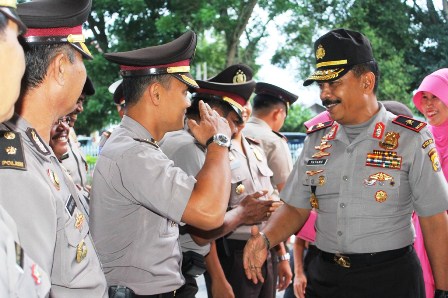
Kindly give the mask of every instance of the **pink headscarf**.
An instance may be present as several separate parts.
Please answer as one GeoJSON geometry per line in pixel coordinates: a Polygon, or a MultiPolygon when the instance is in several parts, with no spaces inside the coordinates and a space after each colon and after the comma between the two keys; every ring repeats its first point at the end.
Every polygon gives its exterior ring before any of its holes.
{"type": "MultiPolygon", "coordinates": [[[[448,107],[448,68],[443,68],[432,73],[424,78],[413,98],[413,101],[418,110],[423,113],[421,103],[422,95],[424,91],[431,93],[437,97],[448,107]]],[[[428,125],[428,127],[434,136],[436,146],[444,175],[448,182],[448,120],[439,126],[434,126],[428,125]]]]}

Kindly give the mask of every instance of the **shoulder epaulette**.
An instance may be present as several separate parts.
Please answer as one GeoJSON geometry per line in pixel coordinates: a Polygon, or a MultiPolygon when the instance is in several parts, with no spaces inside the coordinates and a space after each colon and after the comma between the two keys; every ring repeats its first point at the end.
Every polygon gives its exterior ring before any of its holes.
{"type": "Polygon", "coordinates": [[[260,145],[260,141],[257,140],[253,138],[247,137],[245,137],[248,142],[256,145],[260,145]]]}
{"type": "Polygon", "coordinates": [[[158,149],[160,148],[158,144],[155,140],[151,139],[150,141],[150,139],[146,139],[134,138],[134,140],[141,142],[147,143],[153,146],[158,149]]]}
{"type": "Polygon", "coordinates": [[[427,123],[405,116],[401,115],[391,121],[396,124],[404,127],[408,129],[412,130],[416,132],[420,132],[427,124],[427,123]]]}
{"type": "Polygon", "coordinates": [[[288,139],[282,134],[276,131],[272,130],[272,132],[278,136],[286,141],[288,141],[288,139]]]}
{"type": "Polygon", "coordinates": [[[0,131],[0,169],[9,169],[26,170],[26,165],[21,136],[20,133],[16,133],[12,131],[0,131]]]}
{"type": "Polygon", "coordinates": [[[311,127],[307,130],[307,134],[311,134],[312,133],[320,130],[326,128],[331,127],[333,125],[334,121],[326,121],[328,122],[319,123],[311,127]]]}

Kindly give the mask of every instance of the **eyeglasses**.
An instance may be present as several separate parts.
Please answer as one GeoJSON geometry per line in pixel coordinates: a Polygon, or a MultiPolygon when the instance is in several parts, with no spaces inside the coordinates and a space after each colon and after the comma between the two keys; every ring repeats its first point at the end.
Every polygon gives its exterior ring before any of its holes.
{"type": "Polygon", "coordinates": [[[57,120],[57,124],[60,125],[62,124],[69,125],[69,124],[71,120],[72,119],[68,116],[63,116],[65,117],[62,117],[57,120]]]}

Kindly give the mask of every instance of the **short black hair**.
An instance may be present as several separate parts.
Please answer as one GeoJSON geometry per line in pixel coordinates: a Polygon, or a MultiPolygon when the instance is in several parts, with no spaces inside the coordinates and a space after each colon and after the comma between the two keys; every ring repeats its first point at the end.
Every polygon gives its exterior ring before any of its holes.
{"type": "Polygon", "coordinates": [[[62,52],[68,56],[68,60],[73,64],[75,60],[75,49],[68,44],[60,44],[38,45],[32,45],[22,42],[22,46],[24,47],[26,66],[25,74],[22,80],[22,86],[26,88],[33,88],[39,86],[43,81],[47,73],[48,68],[53,58],[57,55],[62,52]]]}
{"type": "Polygon", "coordinates": [[[170,88],[170,82],[171,78],[175,79],[174,77],[168,74],[163,75],[156,75],[133,77],[124,77],[122,82],[123,90],[123,97],[125,98],[127,107],[131,106],[137,103],[148,86],[155,83],[159,83],[166,88],[170,88]]]}
{"type": "Polygon", "coordinates": [[[278,98],[267,94],[258,94],[254,97],[253,102],[253,111],[257,113],[266,114],[268,114],[271,110],[276,109],[281,107],[285,109],[285,111],[287,111],[287,107],[285,103],[285,102],[278,98]]]}
{"type": "Polygon", "coordinates": [[[379,66],[375,60],[364,63],[355,65],[351,70],[354,74],[358,78],[363,74],[367,72],[372,72],[375,76],[375,80],[374,93],[376,93],[377,92],[380,76],[379,66]]]}
{"type": "Polygon", "coordinates": [[[192,100],[191,106],[187,109],[186,115],[191,117],[192,116],[199,116],[199,101],[202,100],[206,103],[212,108],[216,108],[221,110],[223,113],[222,117],[226,118],[229,114],[229,113],[233,112],[237,113],[230,104],[224,101],[221,97],[209,94],[198,94],[200,95],[195,95],[192,100]]]}

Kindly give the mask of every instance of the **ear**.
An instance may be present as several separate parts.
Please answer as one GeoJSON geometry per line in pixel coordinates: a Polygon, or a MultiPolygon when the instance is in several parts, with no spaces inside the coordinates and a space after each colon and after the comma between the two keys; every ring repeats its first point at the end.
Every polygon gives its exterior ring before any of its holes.
{"type": "Polygon", "coordinates": [[[361,81],[361,85],[365,93],[372,93],[375,85],[375,75],[371,72],[366,72],[368,73],[363,74],[361,81]]]}
{"type": "Polygon", "coordinates": [[[163,86],[160,84],[156,82],[148,86],[145,91],[146,92],[149,99],[152,103],[152,104],[156,106],[160,105],[161,100],[160,99],[163,86]]]}
{"type": "Polygon", "coordinates": [[[64,86],[66,82],[65,75],[66,68],[68,63],[66,55],[63,53],[59,53],[51,61],[47,71],[47,75],[52,77],[59,85],[64,86]]]}
{"type": "Polygon", "coordinates": [[[272,116],[274,121],[278,121],[276,120],[281,116],[282,112],[282,109],[281,108],[277,108],[272,111],[272,116]]]}

